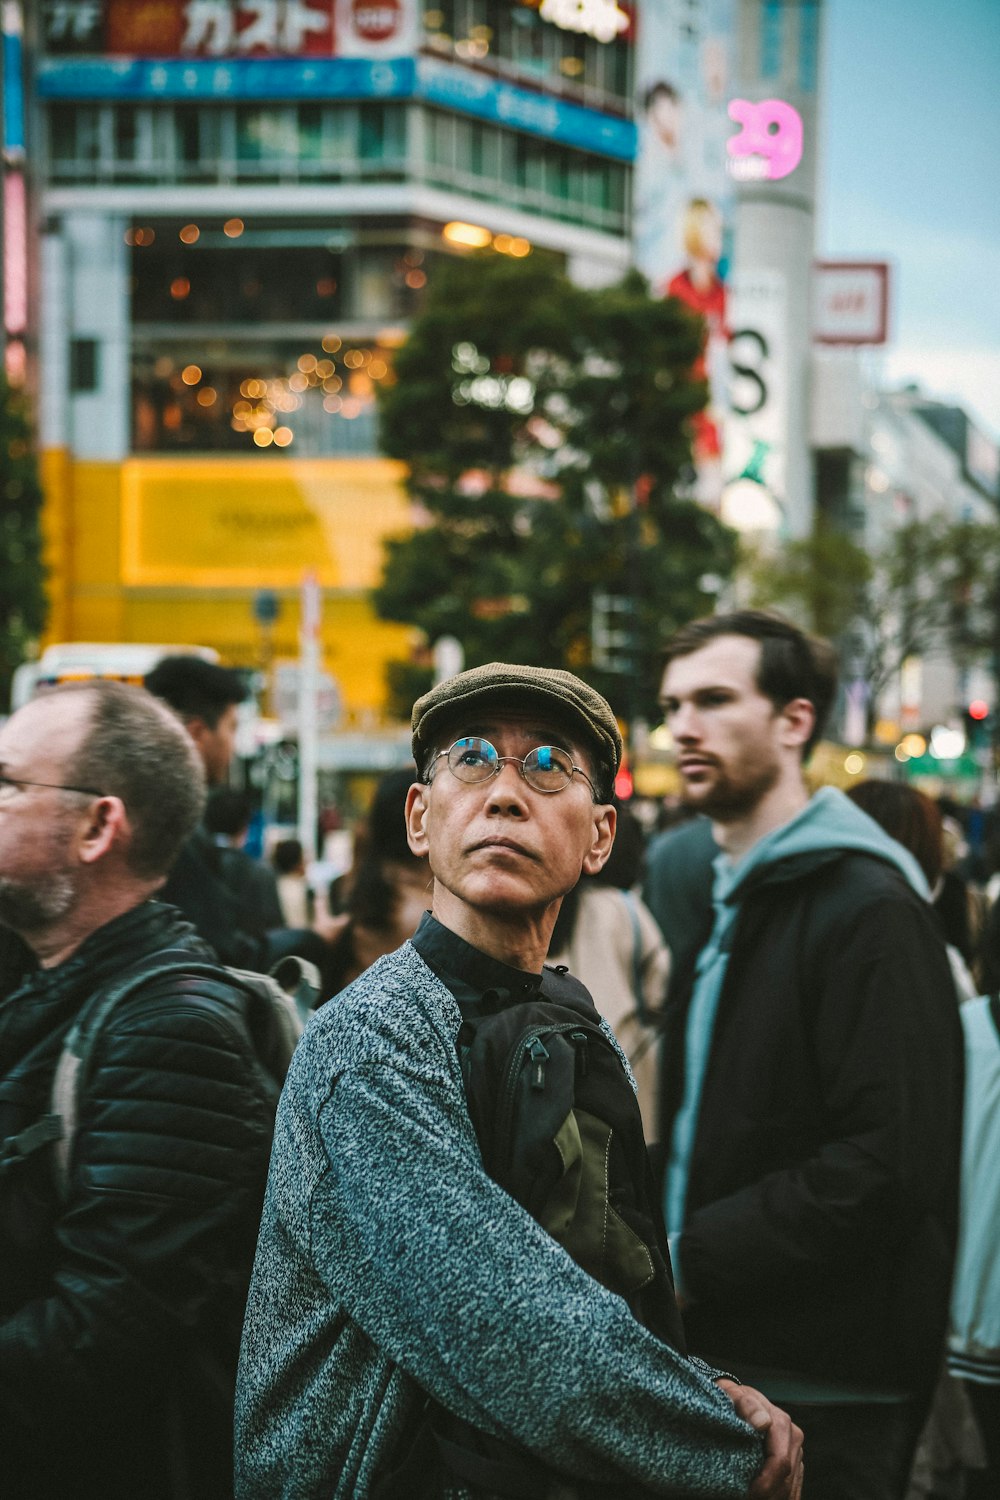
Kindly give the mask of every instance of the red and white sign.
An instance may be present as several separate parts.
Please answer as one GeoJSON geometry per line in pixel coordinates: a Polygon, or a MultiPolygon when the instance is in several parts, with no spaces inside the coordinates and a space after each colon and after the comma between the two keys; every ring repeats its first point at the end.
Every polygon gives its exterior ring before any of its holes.
{"type": "Polygon", "coordinates": [[[816,262],[813,269],[813,338],[816,343],[827,345],[878,345],[887,342],[888,330],[889,267],[887,262],[816,262]]]}
{"type": "Polygon", "coordinates": [[[92,50],[115,56],[216,58],[293,56],[391,58],[415,52],[418,45],[417,0],[90,0],[71,13],[66,5],[51,4],[44,12],[46,48],[54,54],[92,50]]]}
{"type": "Polygon", "coordinates": [[[336,0],[336,21],[337,53],[342,56],[369,58],[373,59],[406,55],[415,51],[418,45],[416,0],[336,0]]]}

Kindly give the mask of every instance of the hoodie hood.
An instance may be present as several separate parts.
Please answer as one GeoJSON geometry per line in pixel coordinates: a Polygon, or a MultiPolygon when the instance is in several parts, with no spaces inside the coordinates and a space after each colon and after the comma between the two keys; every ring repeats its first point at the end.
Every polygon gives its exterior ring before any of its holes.
{"type": "Polygon", "coordinates": [[[897,868],[923,900],[930,900],[931,893],[926,879],[914,856],[837,788],[825,787],[818,790],[797,816],[759,840],[739,863],[732,865],[723,857],[717,861],[716,899],[730,904],[739,901],[749,891],[769,882],[795,879],[846,852],[862,852],[881,859],[897,868]]]}

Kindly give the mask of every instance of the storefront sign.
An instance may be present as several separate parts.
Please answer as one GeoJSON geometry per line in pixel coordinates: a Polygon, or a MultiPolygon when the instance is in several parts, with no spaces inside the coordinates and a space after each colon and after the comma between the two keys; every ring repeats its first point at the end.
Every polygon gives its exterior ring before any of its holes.
{"type": "Polygon", "coordinates": [[[42,27],[45,50],[50,55],[86,53],[138,58],[192,58],[225,59],[255,57],[361,57],[406,55],[416,49],[418,32],[416,0],[83,0],[82,4],[61,0],[43,0],[42,27]]]}
{"type": "Polygon", "coordinates": [[[885,262],[822,261],[815,264],[813,272],[813,337],[815,342],[827,345],[877,345],[886,343],[888,326],[889,265],[885,262]]]}

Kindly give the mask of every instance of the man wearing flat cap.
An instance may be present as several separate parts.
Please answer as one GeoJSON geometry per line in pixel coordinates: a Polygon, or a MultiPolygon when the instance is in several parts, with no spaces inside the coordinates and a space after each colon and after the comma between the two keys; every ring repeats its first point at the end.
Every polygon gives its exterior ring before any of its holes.
{"type": "Polygon", "coordinates": [[[583,874],[599,871],[610,853],[616,822],[610,796],[622,749],[618,726],[604,698],[563,671],[494,664],[453,676],[416,702],[412,720],[416,781],[405,804],[409,844],[428,863],[433,902],[413,939],[380,960],[312,1018],[293,1060],[278,1112],[270,1174],[243,1337],[237,1404],[237,1500],[367,1500],[367,1496],[463,1500],[506,1493],[545,1497],[692,1496],[794,1500],[802,1493],[801,1433],[758,1393],[739,1386],[646,1329],[621,1298],[596,1281],[485,1169],[467,1103],[456,1042],[466,1008],[485,995],[546,994],[545,954],[562,898],[583,874]],[[458,1478],[428,1424],[429,1406],[531,1457],[546,1478],[527,1491],[458,1478]]]}

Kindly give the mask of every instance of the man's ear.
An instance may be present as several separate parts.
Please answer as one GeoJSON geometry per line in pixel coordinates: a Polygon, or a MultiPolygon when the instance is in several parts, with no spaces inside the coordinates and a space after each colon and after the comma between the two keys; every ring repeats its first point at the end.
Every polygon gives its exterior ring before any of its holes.
{"type": "Polygon", "coordinates": [[[418,857],[426,857],[429,853],[429,841],[427,831],[427,826],[429,815],[429,799],[430,787],[422,783],[414,783],[408,790],[405,806],[405,819],[408,843],[412,853],[418,857]]]}
{"type": "Polygon", "coordinates": [[[116,796],[105,796],[95,801],[81,820],[78,830],[77,847],[78,857],[81,863],[94,864],[107,855],[115,844],[130,841],[132,830],[124,802],[116,796]]]}
{"type": "Polygon", "coordinates": [[[213,732],[210,728],[205,719],[199,716],[184,717],[183,724],[185,729],[200,752],[205,737],[213,732]]]}
{"type": "Polygon", "coordinates": [[[603,804],[594,806],[594,816],[593,841],[583,860],[582,873],[589,875],[597,874],[606,863],[613,845],[617,820],[617,810],[613,805],[603,804]]]}
{"type": "Polygon", "coordinates": [[[782,717],[785,722],[784,743],[791,747],[803,747],[813,732],[816,720],[816,712],[814,704],[807,698],[796,698],[789,701],[782,710],[782,717]]]}

